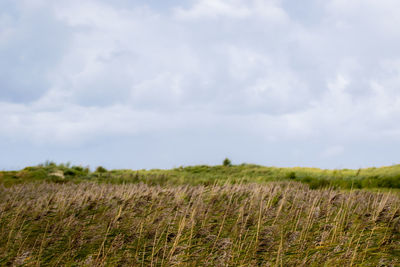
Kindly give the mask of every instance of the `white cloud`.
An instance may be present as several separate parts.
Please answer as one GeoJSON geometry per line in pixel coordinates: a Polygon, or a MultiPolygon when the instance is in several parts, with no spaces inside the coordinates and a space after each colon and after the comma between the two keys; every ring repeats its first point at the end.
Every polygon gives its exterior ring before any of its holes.
{"type": "Polygon", "coordinates": [[[287,14],[280,6],[279,1],[271,0],[252,0],[248,1],[238,0],[197,0],[193,6],[189,8],[178,7],[174,9],[174,14],[176,18],[186,20],[213,19],[221,18],[236,19],[257,18],[281,23],[287,21],[287,14]]]}
{"type": "MultiPolygon", "coordinates": [[[[157,134],[162,138],[177,138],[177,151],[185,151],[186,145],[179,146],[179,140],[184,137],[205,148],[210,138],[210,153],[218,154],[229,148],[234,154],[252,157],[253,153],[244,146],[234,149],[238,143],[257,148],[276,146],[278,151],[269,151],[270,159],[276,159],[277,164],[297,165],[298,156],[290,158],[294,145],[309,147],[303,158],[310,158],[302,163],[328,165],[354,160],[358,152],[351,147],[351,143],[380,144],[384,146],[385,142],[399,142],[400,96],[400,56],[398,49],[400,42],[397,13],[398,5],[396,1],[308,1],[306,5],[316,7],[319,14],[311,21],[304,22],[304,16],[288,10],[285,1],[199,0],[190,3],[182,2],[163,10],[147,5],[116,6],[106,1],[84,1],[53,2],[43,1],[10,3],[16,15],[0,14],[0,56],[5,59],[0,65],[0,100],[1,122],[0,135],[4,141],[29,142],[42,147],[58,144],[80,148],[88,142],[102,143],[105,137],[109,140],[157,134]],[[326,164],[320,160],[319,155],[325,155],[326,164]],[[346,146],[346,153],[337,148],[346,146]]],[[[260,163],[265,155],[260,152],[254,159],[260,163]]],[[[172,150],[171,159],[177,165],[182,158],[175,158],[172,150]]],[[[393,162],[388,152],[388,157],[379,162],[393,162]]],[[[380,156],[371,154],[371,162],[380,156]]],[[[147,140],[149,147],[155,146],[147,140]]]]}
{"type": "Polygon", "coordinates": [[[175,14],[178,18],[187,19],[211,18],[215,18],[221,16],[226,17],[239,18],[243,18],[248,17],[251,13],[247,6],[242,4],[241,1],[233,0],[228,1],[220,0],[199,0],[192,8],[188,9],[184,9],[179,7],[175,9],[175,14]]]}

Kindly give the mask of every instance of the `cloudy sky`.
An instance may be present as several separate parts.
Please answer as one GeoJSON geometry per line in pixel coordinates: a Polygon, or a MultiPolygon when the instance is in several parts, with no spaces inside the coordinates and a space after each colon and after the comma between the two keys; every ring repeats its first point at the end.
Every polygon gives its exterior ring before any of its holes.
{"type": "Polygon", "coordinates": [[[49,160],[94,166],[102,165],[108,168],[165,168],[196,164],[220,164],[225,156],[235,163],[253,163],[278,166],[312,166],[326,168],[353,168],[399,164],[400,130],[400,1],[395,0],[162,0],[133,1],[129,0],[76,0],[62,1],[40,0],[0,0],[0,169],[17,169],[49,160]]]}

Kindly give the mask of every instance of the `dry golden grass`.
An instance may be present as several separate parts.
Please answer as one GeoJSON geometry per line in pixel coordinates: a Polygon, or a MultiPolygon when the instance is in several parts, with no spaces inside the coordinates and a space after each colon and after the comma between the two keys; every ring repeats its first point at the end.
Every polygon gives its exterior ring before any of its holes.
{"type": "Polygon", "coordinates": [[[23,266],[192,266],[352,266],[400,266],[400,200],[398,194],[361,191],[340,191],[331,189],[311,190],[305,185],[294,183],[283,183],[200,186],[151,186],[143,184],[116,185],[89,183],[71,184],[39,183],[26,183],[7,188],[0,185],[0,265],[23,266]]]}

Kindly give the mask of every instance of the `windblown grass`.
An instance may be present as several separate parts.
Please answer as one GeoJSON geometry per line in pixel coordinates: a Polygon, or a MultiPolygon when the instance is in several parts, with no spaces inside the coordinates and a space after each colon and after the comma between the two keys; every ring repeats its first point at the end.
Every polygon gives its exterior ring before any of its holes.
{"type": "Polygon", "coordinates": [[[0,265],[51,266],[198,266],[347,266],[355,265],[372,266],[400,266],[400,201],[399,194],[374,192],[360,190],[340,191],[331,188],[312,190],[306,185],[295,182],[285,182],[260,184],[190,185],[149,185],[141,183],[131,184],[102,184],[90,182],[57,184],[44,182],[19,184],[8,187],[0,186],[0,265]]]}

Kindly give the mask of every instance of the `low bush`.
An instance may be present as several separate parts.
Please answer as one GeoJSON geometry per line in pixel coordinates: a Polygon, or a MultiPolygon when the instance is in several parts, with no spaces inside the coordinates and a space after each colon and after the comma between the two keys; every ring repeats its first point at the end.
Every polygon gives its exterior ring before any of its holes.
{"type": "Polygon", "coordinates": [[[229,158],[225,158],[223,161],[223,166],[231,166],[232,164],[230,159],[229,158]]]}
{"type": "Polygon", "coordinates": [[[107,169],[101,166],[99,166],[96,168],[96,172],[100,173],[104,173],[107,172],[107,169]]]}

